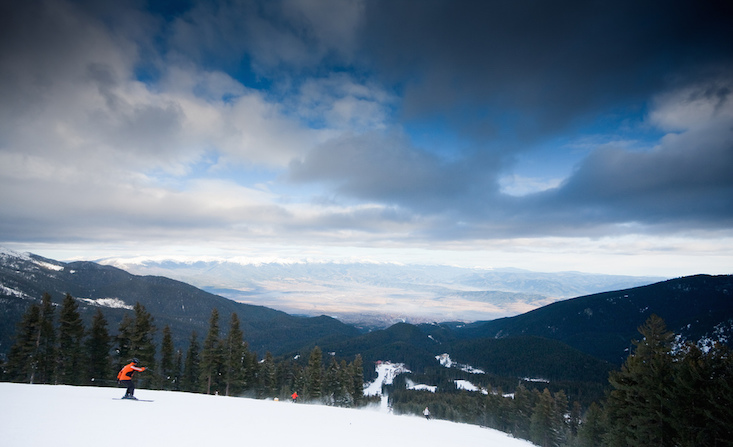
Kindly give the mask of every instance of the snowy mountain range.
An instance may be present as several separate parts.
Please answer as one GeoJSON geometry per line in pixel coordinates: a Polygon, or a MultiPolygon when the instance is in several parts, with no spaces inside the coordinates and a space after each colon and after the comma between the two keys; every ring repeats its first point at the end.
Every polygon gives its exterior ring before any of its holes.
{"type": "Polygon", "coordinates": [[[577,296],[644,285],[659,281],[664,278],[591,274],[575,272],[542,273],[516,269],[474,269],[440,265],[412,265],[381,263],[341,263],[298,260],[260,262],[242,258],[222,259],[106,258],[96,262],[117,267],[138,275],[157,275],[177,279],[212,293],[245,303],[265,306],[292,314],[313,316],[326,314],[344,322],[370,328],[386,327],[399,321],[414,323],[441,321],[465,321],[488,320],[520,314],[556,301],[577,296]]]}

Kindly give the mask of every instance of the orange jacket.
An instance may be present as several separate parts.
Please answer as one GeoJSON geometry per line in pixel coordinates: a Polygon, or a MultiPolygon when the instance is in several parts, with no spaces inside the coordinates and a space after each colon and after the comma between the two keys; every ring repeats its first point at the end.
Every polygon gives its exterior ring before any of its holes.
{"type": "Polygon", "coordinates": [[[130,363],[125,365],[118,374],[117,377],[118,380],[131,380],[133,375],[137,371],[143,371],[147,368],[143,367],[137,367],[134,363],[130,363]]]}

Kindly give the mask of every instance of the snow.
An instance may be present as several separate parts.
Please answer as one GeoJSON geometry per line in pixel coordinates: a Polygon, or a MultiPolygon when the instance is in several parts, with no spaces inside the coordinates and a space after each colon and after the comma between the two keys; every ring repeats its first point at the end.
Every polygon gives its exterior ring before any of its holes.
{"type": "Polygon", "coordinates": [[[123,389],[0,383],[0,430],[3,447],[14,447],[48,445],[81,447],[145,445],[163,445],[188,446],[244,444],[251,445],[283,446],[302,445],[324,447],[349,445],[355,447],[389,444],[444,447],[448,445],[507,447],[526,447],[534,445],[526,441],[515,439],[504,433],[472,425],[425,419],[420,416],[398,416],[372,409],[359,410],[293,403],[285,401],[263,400],[137,389],[135,395],[142,399],[153,399],[154,403],[117,400],[124,393],[123,389]]]}
{"type": "Polygon", "coordinates": [[[407,388],[407,389],[414,390],[419,390],[428,391],[434,393],[437,391],[437,386],[428,385],[424,384],[418,384],[409,379],[406,380],[407,388]]]}
{"type": "Polygon", "coordinates": [[[34,259],[34,263],[39,266],[46,269],[56,271],[63,271],[65,266],[53,264],[46,262],[35,260],[34,259]]]}
{"type": "Polygon", "coordinates": [[[469,381],[465,380],[459,380],[453,380],[459,390],[460,389],[469,391],[474,392],[481,392],[484,394],[488,394],[488,391],[482,388],[475,385],[469,381]]]}
{"type": "Polygon", "coordinates": [[[1,283],[0,284],[0,294],[19,297],[20,298],[30,298],[30,297],[22,292],[12,288],[6,286],[1,283]]]}
{"type": "Polygon", "coordinates": [[[440,363],[444,367],[448,368],[452,367],[453,363],[451,359],[450,358],[449,354],[445,353],[438,356],[436,356],[436,358],[440,363]]]}
{"type": "Polygon", "coordinates": [[[376,380],[365,387],[364,392],[365,395],[382,395],[382,385],[390,385],[393,383],[394,377],[402,373],[409,373],[410,371],[401,363],[392,363],[388,361],[382,362],[381,361],[376,364],[376,369],[378,376],[376,380]]]}
{"type": "Polygon", "coordinates": [[[469,365],[461,364],[455,362],[451,359],[449,354],[445,353],[435,357],[439,362],[442,366],[448,368],[455,367],[465,372],[473,374],[485,374],[485,371],[473,367],[469,365]]]}
{"type": "Polygon", "coordinates": [[[522,380],[530,382],[546,383],[550,383],[550,381],[546,379],[541,378],[537,378],[524,377],[522,380]]]}
{"type": "Polygon", "coordinates": [[[135,306],[128,305],[122,300],[118,298],[102,298],[98,299],[82,298],[78,299],[90,304],[99,306],[103,307],[116,308],[120,308],[124,309],[133,310],[135,306]]]}

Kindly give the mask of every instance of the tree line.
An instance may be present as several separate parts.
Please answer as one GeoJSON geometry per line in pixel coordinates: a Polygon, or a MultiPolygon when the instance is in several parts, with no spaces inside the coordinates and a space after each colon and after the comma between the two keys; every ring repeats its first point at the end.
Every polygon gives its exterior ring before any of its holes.
{"type": "Polygon", "coordinates": [[[89,329],[85,328],[75,299],[68,293],[61,304],[56,322],[56,306],[46,292],[40,304],[34,303],[27,309],[17,327],[15,341],[4,364],[0,364],[0,379],[4,381],[45,384],[114,386],[118,371],[134,357],[149,370],[135,375],[140,388],[181,391],[232,396],[246,396],[260,398],[286,398],[296,391],[300,400],[347,407],[364,405],[368,399],[363,395],[363,361],[358,354],[351,363],[331,355],[329,362],[317,345],[311,351],[306,364],[302,358],[275,359],[269,351],[261,360],[256,353],[249,350],[236,313],[231,314],[228,331],[221,336],[219,311],[213,308],[206,336],[200,340],[197,332],[192,332],[186,352],[175,348],[170,327],[166,325],[162,330],[162,339],[159,349],[155,342],[156,328],[153,317],[140,303],[136,303],[131,314],[125,314],[115,335],[111,335],[104,315],[100,309],[94,316],[89,329]]]}
{"type": "Polygon", "coordinates": [[[521,382],[510,396],[497,387],[486,395],[457,389],[454,383],[439,383],[438,392],[407,390],[404,383],[408,377],[398,376],[390,393],[390,401],[395,413],[421,414],[426,405],[434,417],[495,428],[544,447],[622,447],[635,446],[676,447],[712,447],[733,446],[733,356],[727,346],[719,342],[711,342],[702,346],[689,342],[681,343],[659,316],[653,315],[638,329],[643,338],[633,341],[634,348],[621,368],[610,373],[605,398],[584,407],[577,401],[570,403],[564,391],[529,389],[521,382]]]}

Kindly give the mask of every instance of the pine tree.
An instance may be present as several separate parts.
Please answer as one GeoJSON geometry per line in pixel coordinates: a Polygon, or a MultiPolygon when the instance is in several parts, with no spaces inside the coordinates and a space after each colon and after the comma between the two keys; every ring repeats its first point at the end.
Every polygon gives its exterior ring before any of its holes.
{"type": "Polygon", "coordinates": [[[115,354],[116,370],[118,371],[131,360],[132,337],[134,321],[128,314],[125,314],[120,322],[118,329],[118,333],[115,338],[116,345],[115,354]]]}
{"type": "Polygon", "coordinates": [[[295,385],[297,375],[296,366],[291,359],[281,361],[276,364],[276,376],[281,398],[288,398],[296,390],[295,385]]]}
{"type": "Polygon", "coordinates": [[[311,352],[307,366],[305,370],[305,387],[304,392],[306,400],[319,401],[322,397],[323,368],[322,363],[322,351],[317,345],[311,352]]]}
{"type": "Polygon", "coordinates": [[[561,445],[562,415],[565,413],[559,409],[556,400],[546,387],[540,395],[539,400],[534,407],[531,418],[530,429],[530,440],[534,443],[542,447],[557,447],[561,445]]]}
{"type": "Polygon", "coordinates": [[[515,390],[514,397],[510,411],[509,417],[511,432],[516,438],[529,439],[530,433],[530,427],[532,412],[536,400],[532,393],[524,385],[520,383],[515,390]]]}
{"type": "Polygon", "coordinates": [[[92,325],[87,339],[85,343],[85,348],[87,359],[87,366],[86,383],[96,384],[102,386],[108,381],[112,379],[112,373],[110,353],[112,341],[107,329],[107,322],[101,310],[98,309],[92,321],[92,325]]]}
{"type": "Polygon", "coordinates": [[[634,342],[635,350],[627,359],[620,371],[615,371],[610,374],[609,380],[613,388],[608,398],[607,409],[611,424],[605,439],[610,446],[641,445],[665,447],[673,445],[672,436],[674,429],[671,423],[671,403],[667,396],[667,390],[674,387],[673,378],[673,359],[671,352],[673,334],[667,331],[664,321],[656,315],[652,315],[639,330],[644,339],[634,342]]]}
{"type": "Polygon", "coordinates": [[[56,363],[56,331],[54,321],[55,310],[49,293],[44,293],[42,298],[41,315],[38,344],[38,366],[36,383],[42,383],[47,384],[54,383],[55,379],[56,363]]]}
{"type": "Polygon", "coordinates": [[[327,405],[335,405],[336,403],[341,397],[342,392],[341,387],[341,377],[339,364],[333,356],[326,371],[322,386],[323,400],[327,405]]]}
{"type": "Polygon", "coordinates": [[[160,372],[161,388],[165,390],[173,390],[176,377],[174,353],[174,347],[170,328],[167,324],[163,329],[163,337],[161,345],[161,353],[160,372]]]}
{"type": "Polygon", "coordinates": [[[675,386],[669,390],[667,397],[673,402],[672,407],[673,426],[676,432],[674,438],[676,445],[682,447],[701,447],[722,445],[724,440],[733,440],[733,357],[726,346],[716,343],[705,351],[692,344],[687,344],[682,351],[681,359],[676,363],[675,386]]]}
{"type": "MultiPolygon", "coordinates": [[[[147,311],[143,305],[137,302],[134,307],[135,318],[130,341],[131,341],[130,356],[138,359],[141,365],[153,369],[156,364],[156,346],[154,342],[154,337],[156,329],[153,316],[147,311]]],[[[147,374],[142,383],[149,385],[153,379],[150,374],[147,374]]]]}
{"type": "Polygon", "coordinates": [[[595,447],[603,445],[603,438],[605,434],[604,414],[602,409],[597,403],[593,402],[589,407],[585,414],[583,422],[578,429],[578,434],[577,438],[579,447],[595,447]]]}
{"type": "Polygon", "coordinates": [[[197,333],[193,331],[189,343],[189,347],[186,355],[185,364],[181,380],[181,390],[189,392],[200,392],[200,349],[198,341],[197,333]]]}
{"type": "Polygon", "coordinates": [[[34,304],[27,310],[17,328],[16,337],[16,342],[10,349],[6,374],[8,380],[26,381],[30,383],[51,383],[55,380],[56,360],[55,330],[53,321],[54,317],[54,308],[49,293],[43,293],[41,306],[34,304]]]}
{"type": "Polygon", "coordinates": [[[33,383],[38,369],[38,360],[37,341],[40,333],[41,313],[41,308],[36,304],[32,304],[24,314],[17,327],[15,343],[12,345],[8,355],[8,361],[6,366],[8,379],[17,382],[22,382],[33,383]]]}
{"type": "Polygon", "coordinates": [[[335,405],[343,407],[354,407],[354,397],[355,393],[354,388],[354,382],[352,365],[347,364],[346,360],[341,360],[339,367],[339,382],[340,388],[335,401],[335,405]]]}
{"type": "Polygon", "coordinates": [[[364,384],[363,361],[361,355],[357,354],[351,366],[351,375],[353,395],[353,401],[355,406],[361,406],[364,401],[364,384]]]}
{"type": "Polygon", "coordinates": [[[578,429],[582,420],[582,407],[579,401],[574,401],[570,411],[569,418],[567,422],[569,432],[569,436],[573,438],[577,437],[578,429]]]}
{"type": "Polygon", "coordinates": [[[244,373],[244,386],[245,392],[256,392],[258,381],[260,365],[258,361],[258,356],[256,352],[250,352],[245,342],[244,373]]]}
{"type": "Polygon", "coordinates": [[[221,340],[219,338],[219,313],[215,307],[212,312],[209,324],[209,331],[203,345],[201,356],[201,379],[203,390],[206,394],[219,394],[222,390],[222,374],[224,358],[221,340]]]}
{"type": "Polygon", "coordinates": [[[276,367],[272,354],[268,351],[266,354],[264,359],[260,365],[259,372],[259,397],[268,397],[275,396],[276,392],[276,367]]]}
{"type": "Polygon", "coordinates": [[[58,382],[62,384],[77,385],[81,382],[82,371],[85,369],[83,364],[84,358],[82,341],[84,336],[84,327],[78,309],[78,305],[73,297],[67,293],[64,300],[60,311],[58,356],[57,358],[58,370],[58,382]]]}
{"type": "Polygon", "coordinates": [[[173,386],[172,390],[177,391],[181,391],[181,383],[183,372],[183,352],[179,349],[176,350],[175,363],[174,374],[172,382],[173,386]]]}
{"type": "Polygon", "coordinates": [[[239,319],[237,313],[231,313],[230,326],[225,345],[224,375],[225,387],[225,395],[240,395],[244,389],[246,376],[245,375],[247,349],[247,345],[244,341],[239,319]]]}

